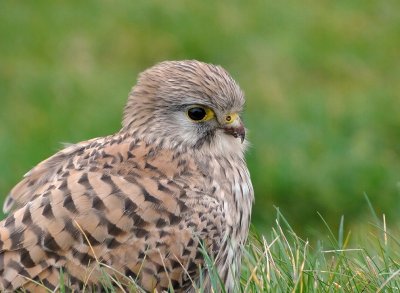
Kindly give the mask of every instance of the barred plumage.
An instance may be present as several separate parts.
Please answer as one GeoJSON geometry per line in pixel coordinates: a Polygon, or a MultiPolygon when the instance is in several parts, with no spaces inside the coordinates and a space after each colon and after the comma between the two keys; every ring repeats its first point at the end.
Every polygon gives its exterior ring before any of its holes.
{"type": "MultiPolygon", "coordinates": [[[[68,287],[79,290],[84,286],[95,287],[100,285],[103,277],[98,262],[106,265],[105,270],[123,282],[123,278],[116,271],[131,277],[146,291],[173,289],[178,292],[191,290],[199,280],[200,268],[205,264],[200,248],[202,243],[215,262],[216,268],[228,291],[232,292],[240,267],[241,249],[247,237],[253,198],[253,190],[244,158],[246,143],[241,141],[244,136],[244,128],[239,116],[244,103],[244,97],[239,87],[226,71],[220,67],[196,61],[170,61],[160,63],[141,74],[137,84],[132,90],[125,109],[122,129],[116,134],[71,145],[41,163],[25,175],[24,179],[13,188],[4,205],[4,211],[12,213],[0,223],[0,290],[11,291],[22,288],[36,292],[42,290],[40,283],[53,290],[58,287],[61,269],[68,287]],[[213,114],[208,120],[194,121],[186,113],[191,106],[211,110],[213,114]]],[[[206,291],[210,285],[205,274],[206,291]]]]}

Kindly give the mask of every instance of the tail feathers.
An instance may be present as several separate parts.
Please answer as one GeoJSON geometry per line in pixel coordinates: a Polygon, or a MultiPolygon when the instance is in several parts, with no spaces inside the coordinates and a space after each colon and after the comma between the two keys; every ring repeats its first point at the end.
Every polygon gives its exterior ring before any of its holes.
{"type": "MultiPolygon", "coordinates": [[[[22,287],[31,286],[36,283],[43,282],[39,280],[46,280],[45,287],[51,288],[51,281],[49,284],[47,279],[40,277],[47,274],[58,274],[58,268],[64,265],[65,261],[61,256],[43,249],[38,242],[40,235],[33,233],[23,225],[19,225],[18,220],[14,218],[14,215],[10,215],[2,224],[0,228],[0,292],[12,292],[22,287]]],[[[38,292],[36,289],[31,292],[38,292]]]]}
{"type": "Polygon", "coordinates": [[[48,263],[44,261],[38,264],[34,264],[32,260],[28,260],[26,255],[20,251],[4,251],[0,253],[0,292],[6,292],[13,291],[36,279],[46,271],[50,269],[48,263]]]}

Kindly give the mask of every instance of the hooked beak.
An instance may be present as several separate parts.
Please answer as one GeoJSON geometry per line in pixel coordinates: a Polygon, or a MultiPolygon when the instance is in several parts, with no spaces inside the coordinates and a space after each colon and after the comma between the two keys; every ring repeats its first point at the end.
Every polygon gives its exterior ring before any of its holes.
{"type": "Polygon", "coordinates": [[[234,123],[227,125],[224,126],[223,129],[225,133],[233,136],[236,138],[240,138],[241,140],[241,142],[242,144],[245,138],[245,129],[243,123],[239,120],[241,119],[236,119],[238,120],[234,123]]]}

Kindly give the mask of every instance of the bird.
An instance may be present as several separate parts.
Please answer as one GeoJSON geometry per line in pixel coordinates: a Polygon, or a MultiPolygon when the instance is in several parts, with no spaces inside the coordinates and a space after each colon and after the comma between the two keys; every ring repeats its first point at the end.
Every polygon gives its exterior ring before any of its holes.
{"type": "Polygon", "coordinates": [[[245,155],[248,143],[242,117],[245,101],[244,93],[234,79],[223,67],[194,60],[160,62],[142,72],[130,92],[123,112],[122,127],[116,133],[69,145],[31,169],[11,191],[4,202],[3,211],[9,215],[0,222],[0,291],[5,292],[20,290],[36,292],[59,289],[61,277],[65,287],[77,291],[85,289],[98,290],[104,286],[104,271],[120,286],[129,286],[129,280],[145,292],[160,292],[172,290],[176,292],[196,292],[200,285],[205,292],[212,292],[211,275],[214,271],[222,282],[226,292],[234,292],[240,278],[241,258],[249,230],[254,193],[245,155]]]}

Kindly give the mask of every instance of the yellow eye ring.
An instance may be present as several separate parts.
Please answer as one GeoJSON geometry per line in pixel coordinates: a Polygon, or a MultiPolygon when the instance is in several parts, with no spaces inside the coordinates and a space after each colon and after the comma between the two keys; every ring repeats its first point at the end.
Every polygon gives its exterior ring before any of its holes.
{"type": "Polygon", "coordinates": [[[190,107],[187,111],[186,113],[190,120],[197,122],[201,122],[209,120],[213,118],[214,117],[214,113],[210,108],[206,108],[201,106],[199,106],[195,105],[197,106],[190,107]]]}

